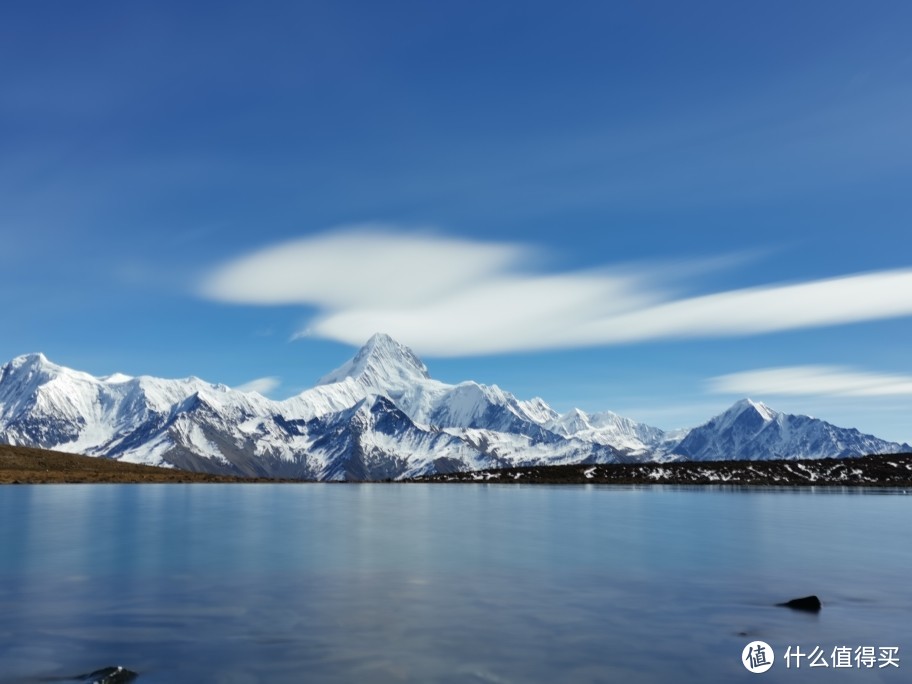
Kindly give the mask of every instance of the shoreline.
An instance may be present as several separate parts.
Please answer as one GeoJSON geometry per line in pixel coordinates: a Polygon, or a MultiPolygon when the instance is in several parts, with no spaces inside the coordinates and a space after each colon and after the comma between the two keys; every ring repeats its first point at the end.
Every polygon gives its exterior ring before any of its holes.
{"type": "MultiPolygon", "coordinates": [[[[380,483],[578,484],[623,485],[715,485],[761,487],[855,487],[912,489],[912,453],[826,459],[747,461],[688,461],[664,463],[593,464],[531,466],[429,475],[401,480],[368,481],[380,483]]],[[[0,445],[0,484],[114,484],[265,483],[312,484],[318,481],[210,474],[122,462],[102,457],[92,457],[27,447],[0,445]]],[[[350,484],[356,482],[327,482],[327,484],[350,484]]]]}
{"type": "Polygon", "coordinates": [[[592,464],[517,467],[425,476],[408,480],[413,482],[446,483],[559,484],[672,485],[711,485],[769,487],[855,487],[912,488],[912,453],[824,459],[781,459],[758,461],[686,461],[662,463],[592,464]]]}

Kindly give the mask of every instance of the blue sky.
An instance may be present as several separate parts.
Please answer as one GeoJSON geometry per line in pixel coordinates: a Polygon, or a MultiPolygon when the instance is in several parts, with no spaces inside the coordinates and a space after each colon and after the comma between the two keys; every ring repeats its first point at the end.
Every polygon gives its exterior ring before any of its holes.
{"type": "Polygon", "coordinates": [[[26,3],[0,8],[0,196],[1,359],[40,350],[59,363],[101,375],[117,372],[175,377],[193,375],[235,386],[253,382],[276,399],[296,393],[345,360],[374,329],[388,332],[420,353],[436,378],[496,383],[522,397],[541,396],[559,409],[611,410],[667,428],[698,424],[744,395],[897,440],[912,440],[912,47],[909,3],[510,3],[338,2],[299,3],[26,3]]]}

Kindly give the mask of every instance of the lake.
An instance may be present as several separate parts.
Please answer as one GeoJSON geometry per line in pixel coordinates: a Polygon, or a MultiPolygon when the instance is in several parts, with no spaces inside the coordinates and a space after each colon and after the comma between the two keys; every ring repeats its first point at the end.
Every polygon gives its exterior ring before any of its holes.
{"type": "Polygon", "coordinates": [[[373,484],[44,485],[0,487],[0,682],[38,682],[120,664],[141,673],[138,682],[253,684],[259,682],[588,683],[775,681],[806,682],[902,682],[912,677],[912,497],[897,492],[648,487],[373,484]],[[899,667],[847,668],[786,668],[782,656],[787,646],[830,653],[834,647],[898,646],[899,667]],[[741,665],[742,649],[752,640],[766,641],[777,655],[773,668],[759,676],[741,665]],[[819,614],[796,612],[773,603],[816,593],[825,604],[819,614]]]}

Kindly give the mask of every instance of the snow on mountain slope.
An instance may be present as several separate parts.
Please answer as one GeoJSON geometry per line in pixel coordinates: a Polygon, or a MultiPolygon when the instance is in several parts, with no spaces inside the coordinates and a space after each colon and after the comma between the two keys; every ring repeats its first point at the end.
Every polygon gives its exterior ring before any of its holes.
{"type": "Polygon", "coordinates": [[[430,378],[426,367],[411,350],[384,334],[375,334],[353,359],[320,380],[313,392],[321,392],[323,396],[337,396],[345,393],[352,397],[380,394],[389,398],[417,423],[445,428],[485,429],[528,436],[538,440],[554,441],[555,435],[551,434],[545,423],[558,415],[541,399],[523,402],[496,386],[488,386],[470,381],[449,385],[430,378]]]}
{"type": "Polygon", "coordinates": [[[417,382],[430,379],[426,366],[409,348],[383,333],[377,333],[371,337],[352,359],[319,380],[317,385],[327,385],[340,382],[347,378],[354,378],[363,386],[369,388],[387,387],[392,388],[405,388],[417,382]]]}
{"type": "Polygon", "coordinates": [[[672,454],[687,460],[723,460],[734,459],[755,460],[841,457],[877,453],[896,453],[912,449],[909,445],[894,443],[863,434],[855,429],[840,428],[824,421],[805,416],[779,413],[760,402],[744,399],[701,426],[693,429],[671,450],[672,454]]]}
{"type": "Polygon", "coordinates": [[[539,398],[523,401],[498,387],[467,381],[452,386],[431,378],[425,365],[411,350],[384,334],[374,335],[351,360],[323,378],[318,385],[282,402],[193,378],[173,380],[115,374],[99,378],[51,363],[42,354],[21,355],[0,368],[0,442],[44,447],[158,465],[219,473],[313,479],[380,479],[503,466],[623,462],[646,460],[841,456],[912,449],[811,418],[777,413],[764,405],[746,399],[697,429],[671,433],[608,412],[588,414],[576,409],[560,415],[539,398]]]}
{"type": "Polygon", "coordinates": [[[610,411],[588,414],[578,409],[574,409],[564,414],[556,417],[545,423],[546,428],[567,437],[574,437],[583,441],[612,446],[632,454],[644,454],[656,451],[666,439],[666,433],[660,429],[622,417],[610,411]]]}
{"type": "Polygon", "coordinates": [[[317,437],[309,445],[309,452],[321,454],[325,464],[318,479],[331,480],[364,480],[391,479],[429,473],[497,467],[503,464],[455,436],[442,431],[425,429],[414,424],[411,419],[385,396],[371,395],[348,410],[316,419],[305,427],[307,433],[317,437]]]}
{"type": "Polygon", "coordinates": [[[447,428],[446,432],[457,436],[498,461],[500,467],[512,467],[590,463],[621,463],[636,462],[640,460],[609,445],[597,444],[574,438],[562,438],[545,441],[524,435],[519,435],[492,430],[466,428],[447,428]]]}
{"type": "MultiPolygon", "coordinates": [[[[429,413],[436,412],[453,424],[478,422],[498,409],[496,402],[509,401],[504,392],[470,383],[453,387],[429,379],[422,363],[407,349],[385,336],[376,336],[332,380],[281,402],[195,379],[173,380],[116,375],[99,378],[53,364],[40,354],[16,358],[0,370],[0,441],[99,455],[135,462],[217,472],[325,479],[342,478],[351,479],[400,477],[407,473],[443,472],[507,464],[457,436],[430,426],[429,413]],[[389,395],[399,398],[425,420],[417,424],[393,402],[389,395]]],[[[519,429],[555,438],[537,426],[517,425],[519,429]]],[[[506,410],[506,422],[521,423],[520,417],[506,410]]]]}
{"type": "Polygon", "coordinates": [[[244,416],[269,413],[270,401],[259,394],[238,392],[224,385],[209,384],[197,378],[175,380],[117,375],[98,378],[51,363],[40,353],[17,358],[0,368],[0,442],[38,446],[76,453],[122,457],[130,461],[157,465],[168,464],[164,457],[171,447],[182,447],[201,457],[224,460],[219,451],[206,440],[188,416],[194,408],[204,405],[212,407],[210,413],[225,428],[244,416]]]}

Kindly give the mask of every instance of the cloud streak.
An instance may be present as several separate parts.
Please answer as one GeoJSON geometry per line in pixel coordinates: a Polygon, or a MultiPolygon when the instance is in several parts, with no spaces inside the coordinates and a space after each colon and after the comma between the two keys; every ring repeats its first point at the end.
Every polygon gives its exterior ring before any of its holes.
{"type": "Polygon", "coordinates": [[[912,396],[912,376],[868,372],[837,366],[803,365],[799,366],[766,368],[723,375],[710,379],[707,384],[711,392],[723,394],[752,395],[785,395],[862,397],[895,396],[912,396]]]}
{"type": "Polygon", "coordinates": [[[263,395],[267,394],[276,388],[281,384],[280,379],[276,377],[269,376],[258,378],[233,388],[242,392],[256,392],[263,395]]]}
{"type": "Polygon", "coordinates": [[[524,247],[508,244],[478,243],[426,233],[404,233],[382,225],[360,225],[333,232],[283,243],[260,250],[224,265],[205,279],[201,289],[202,294],[217,300],[236,303],[270,305],[311,304],[330,309],[389,306],[406,307],[432,303],[449,292],[463,288],[475,281],[488,279],[531,256],[531,252],[524,247]]]}
{"type": "Polygon", "coordinates": [[[308,305],[318,309],[305,334],[358,345],[378,330],[390,333],[426,355],[453,356],[632,343],[649,340],[743,336],[867,321],[912,315],[912,268],[850,275],[811,281],[731,290],[696,296],[683,296],[668,286],[668,273],[687,272],[687,264],[614,267],[588,271],[544,272],[537,268],[537,252],[523,245],[455,239],[430,232],[412,233],[387,226],[360,226],[275,245],[226,263],[205,276],[198,291],[205,297],[224,302],[260,305],[308,305]]]}

